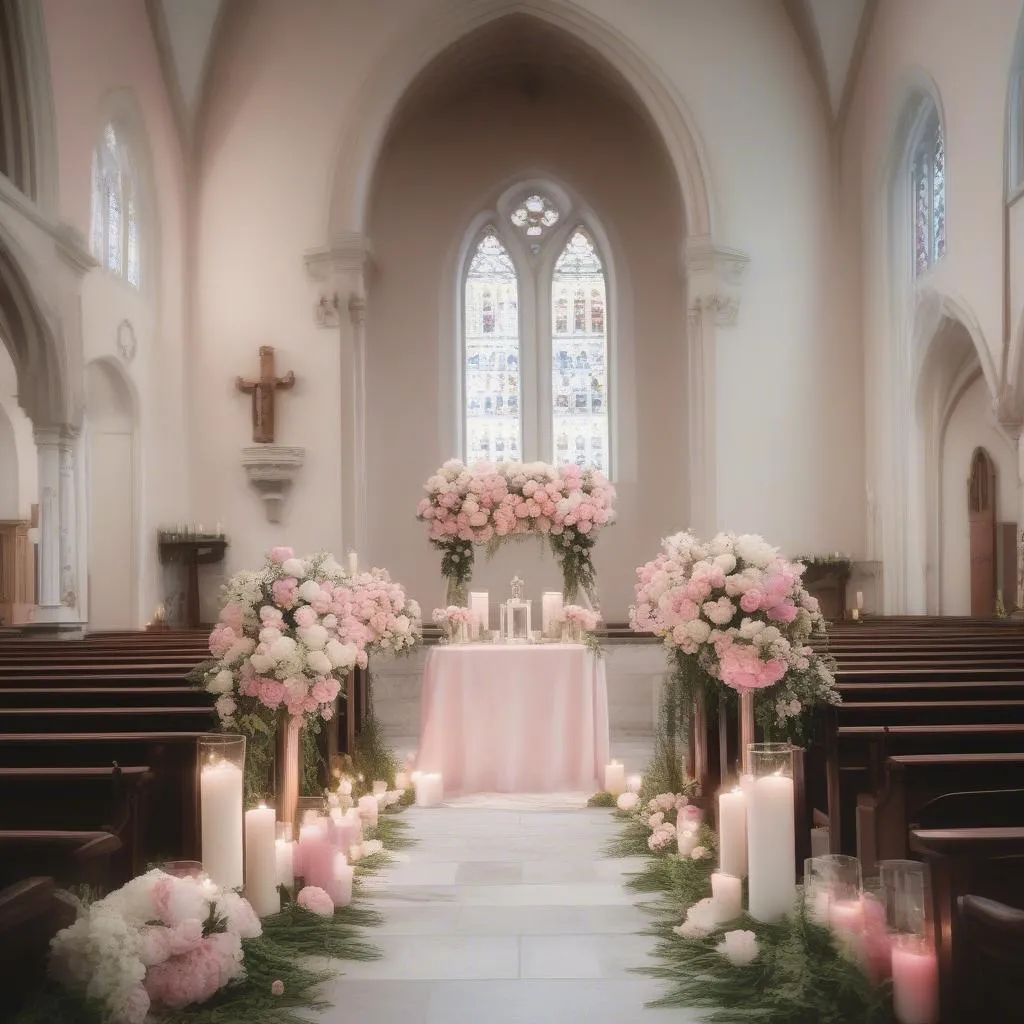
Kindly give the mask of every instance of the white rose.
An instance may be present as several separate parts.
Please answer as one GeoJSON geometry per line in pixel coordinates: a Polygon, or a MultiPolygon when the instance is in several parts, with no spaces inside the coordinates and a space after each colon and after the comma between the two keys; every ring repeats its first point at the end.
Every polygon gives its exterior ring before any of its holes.
{"type": "Polygon", "coordinates": [[[208,681],[206,688],[208,693],[217,694],[223,694],[232,691],[234,687],[234,678],[232,673],[226,669],[222,669],[213,678],[208,681]]]}
{"type": "Polygon", "coordinates": [[[330,673],[332,669],[332,665],[329,657],[322,650],[312,650],[306,656],[306,663],[313,672],[318,675],[326,675],[330,673]]]}
{"type": "Polygon", "coordinates": [[[312,580],[307,580],[300,585],[299,590],[299,596],[308,603],[313,601],[321,592],[320,584],[312,580]]]}
{"type": "Polygon", "coordinates": [[[297,646],[296,642],[292,637],[282,636],[273,643],[270,649],[269,653],[275,662],[287,661],[295,656],[297,646]]]}
{"type": "Polygon", "coordinates": [[[305,563],[302,559],[294,558],[286,559],[282,564],[282,570],[285,576],[300,578],[304,577],[306,572],[306,567],[305,563]]]}
{"type": "Polygon", "coordinates": [[[326,644],[325,653],[333,668],[343,668],[348,669],[355,665],[358,657],[358,650],[354,644],[344,644],[336,639],[332,639],[326,644]]]}
{"type": "Polygon", "coordinates": [[[299,636],[306,647],[313,651],[319,651],[323,649],[328,639],[328,631],[321,625],[315,624],[311,626],[299,629],[299,636]]]}

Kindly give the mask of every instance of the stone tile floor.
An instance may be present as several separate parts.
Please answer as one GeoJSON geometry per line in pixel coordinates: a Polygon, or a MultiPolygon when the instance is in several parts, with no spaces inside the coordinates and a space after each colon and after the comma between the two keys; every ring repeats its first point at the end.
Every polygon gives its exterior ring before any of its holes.
{"type": "Polygon", "coordinates": [[[329,984],[326,994],[334,1006],[318,1019],[327,1024],[618,1024],[698,1021],[697,1012],[645,1009],[644,1002],[659,995],[659,983],[629,972],[647,962],[652,939],[638,934],[647,920],[621,882],[639,861],[607,859],[602,853],[617,827],[606,810],[513,810],[443,807],[435,809],[410,809],[405,816],[418,843],[371,883],[372,902],[384,914],[385,924],[368,935],[384,954],[378,962],[343,964],[344,975],[329,984]]]}

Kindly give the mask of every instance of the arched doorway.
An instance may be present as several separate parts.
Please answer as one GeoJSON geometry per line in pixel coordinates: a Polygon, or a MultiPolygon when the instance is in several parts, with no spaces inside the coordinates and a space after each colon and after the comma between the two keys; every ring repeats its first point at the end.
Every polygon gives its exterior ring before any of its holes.
{"type": "Polygon", "coordinates": [[[133,628],[138,625],[136,534],[136,477],[134,404],[127,384],[118,370],[105,361],[95,361],[86,368],[86,410],[89,510],[89,624],[91,629],[133,628]]]}
{"type": "Polygon", "coordinates": [[[977,448],[972,458],[968,488],[971,606],[971,616],[988,617],[994,615],[996,590],[996,471],[994,462],[985,449],[977,448]]]}

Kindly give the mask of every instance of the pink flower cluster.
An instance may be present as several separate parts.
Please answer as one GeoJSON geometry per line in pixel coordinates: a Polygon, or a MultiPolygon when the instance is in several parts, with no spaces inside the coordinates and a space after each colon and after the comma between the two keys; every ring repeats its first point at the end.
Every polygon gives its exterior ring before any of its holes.
{"type": "Polygon", "coordinates": [[[596,629],[600,621],[599,614],[590,609],[577,605],[565,605],[562,610],[562,620],[568,623],[578,625],[584,632],[591,632],[596,629]]]}
{"type": "Polygon", "coordinates": [[[290,548],[274,548],[261,571],[240,573],[227,584],[227,602],[209,639],[210,651],[218,661],[205,675],[205,689],[218,696],[217,709],[224,725],[231,725],[242,700],[255,707],[284,712],[292,718],[330,718],[343,682],[354,666],[366,667],[370,652],[390,653],[413,648],[421,638],[420,608],[384,571],[376,570],[351,576],[328,554],[297,559],[290,548]]]}
{"type": "Polygon", "coordinates": [[[604,526],[614,521],[615,491],[609,481],[596,471],[581,469],[574,465],[555,467],[541,463],[481,463],[469,468],[456,459],[445,464],[424,486],[428,496],[419,502],[417,517],[429,524],[429,539],[440,544],[458,540],[484,545],[494,539],[532,532],[557,536],[566,533],[585,537],[596,533],[604,526]]]}
{"type": "Polygon", "coordinates": [[[758,690],[779,683],[791,670],[806,671],[813,653],[806,640],[822,623],[817,601],[802,586],[803,565],[787,561],[758,536],[720,534],[705,544],[688,532],[664,540],[662,553],[637,570],[636,603],[631,610],[631,625],[638,631],[651,631],[663,637],[665,643],[686,655],[698,656],[706,671],[737,690],[758,690]]]}

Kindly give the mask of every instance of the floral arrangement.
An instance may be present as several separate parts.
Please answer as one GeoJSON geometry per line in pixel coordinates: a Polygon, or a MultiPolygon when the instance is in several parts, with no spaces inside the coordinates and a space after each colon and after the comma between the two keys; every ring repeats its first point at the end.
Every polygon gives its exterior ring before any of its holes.
{"type": "Polygon", "coordinates": [[[452,605],[445,608],[436,608],[432,614],[432,620],[450,639],[462,626],[467,635],[477,620],[475,613],[466,607],[452,605]]]}
{"type": "Polygon", "coordinates": [[[839,703],[831,659],[819,655],[807,644],[812,636],[827,637],[826,627],[817,602],[802,585],[803,565],[786,560],[759,536],[721,533],[706,543],[686,531],[665,540],[657,558],[638,569],[636,601],[629,615],[633,629],[660,635],[675,662],[676,676],[690,689],[706,680],[737,691],[766,691],[757,704],[758,715],[766,729],[796,739],[801,735],[807,711],[818,702],[839,703]]]}
{"type": "Polygon", "coordinates": [[[115,1024],[142,1024],[151,1008],[176,1009],[204,1002],[227,985],[245,975],[242,940],[259,937],[263,927],[249,903],[234,892],[222,892],[207,880],[175,877],[154,869],[85,908],[74,923],[57,934],[51,942],[51,972],[59,983],[100,1006],[104,1019],[115,1024]]]}
{"type": "Polygon", "coordinates": [[[531,535],[546,537],[563,571],[565,596],[572,600],[581,589],[594,601],[596,583],[591,551],[601,530],[615,521],[615,491],[609,481],[597,471],[570,465],[556,467],[543,463],[479,463],[470,468],[457,459],[445,463],[425,484],[427,496],[419,502],[417,517],[428,524],[428,535],[433,546],[442,552],[442,574],[448,582],[450,602],[464,596],[473,571],[474,545],[487,545],[490,552],[506,539],[531,535]]]}
{"type": "Polygon", "coordinates": [[[583,632],[591,632],[596,629],[600,621],[600,615],[593,610],[577,605],[568,605],[563,607],[561,615],[561,621],[577,627],[583,632]]]}

